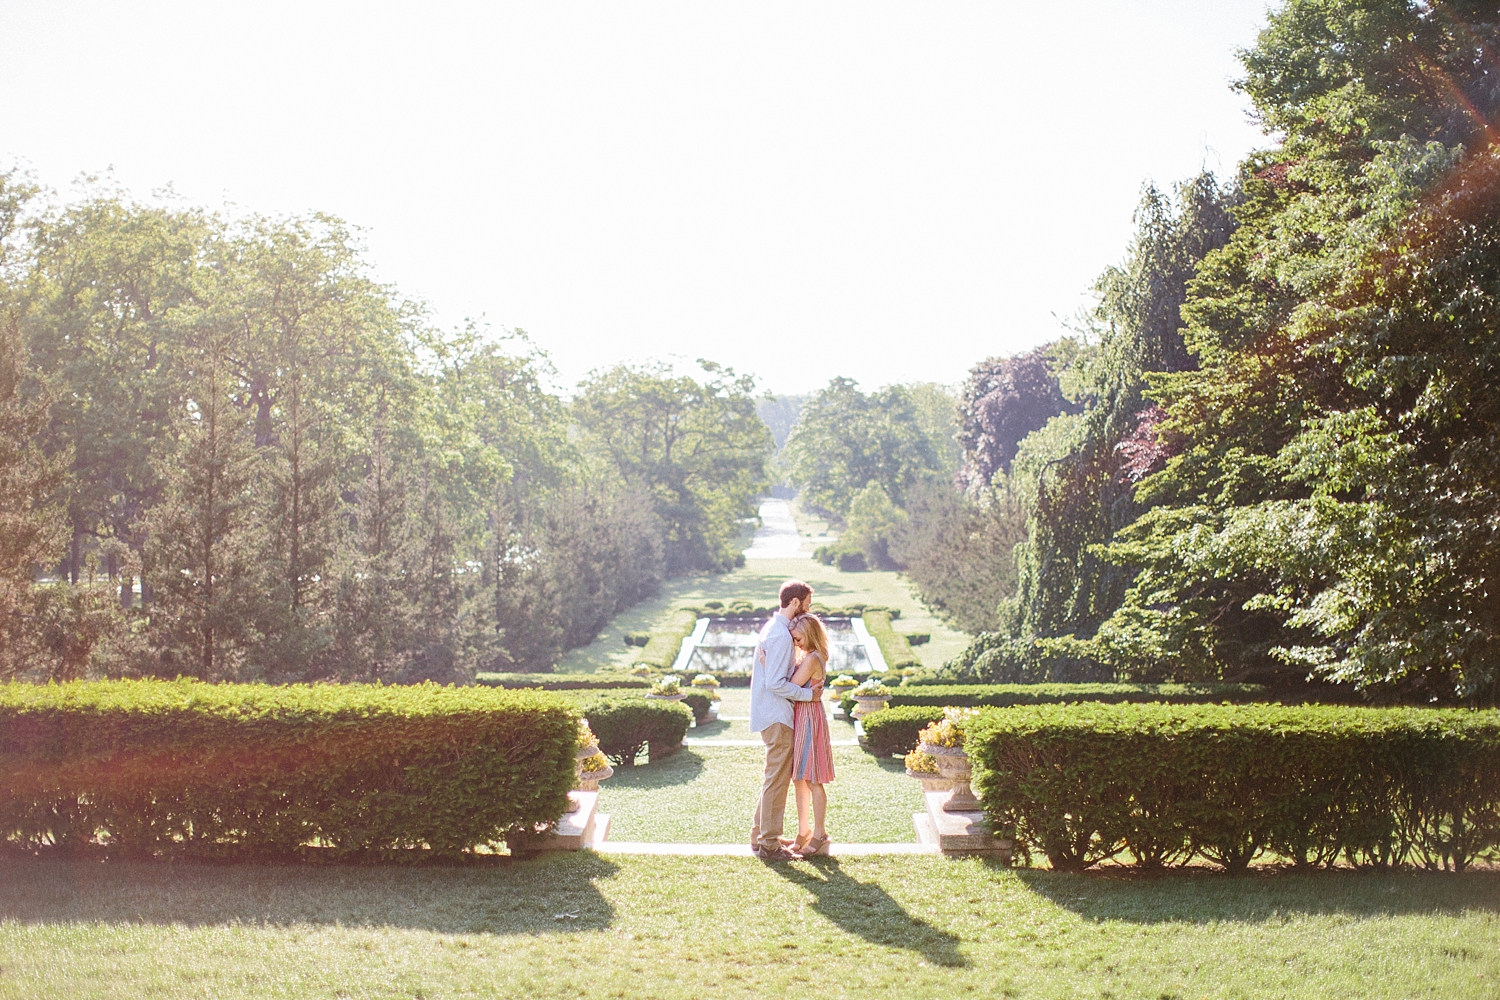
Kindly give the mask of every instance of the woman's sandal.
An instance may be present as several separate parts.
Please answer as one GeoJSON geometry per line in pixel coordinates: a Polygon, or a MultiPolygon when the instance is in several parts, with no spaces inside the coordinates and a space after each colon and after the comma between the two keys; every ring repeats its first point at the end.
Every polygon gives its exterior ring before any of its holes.
{"type": "Polygon", "coordinates": [[[821,837],[811,836],[805,841],[799,841],[799,846],[794,849],[805,857],[810,856],[828,856],[831,838],[826,835],[821,837]]]}

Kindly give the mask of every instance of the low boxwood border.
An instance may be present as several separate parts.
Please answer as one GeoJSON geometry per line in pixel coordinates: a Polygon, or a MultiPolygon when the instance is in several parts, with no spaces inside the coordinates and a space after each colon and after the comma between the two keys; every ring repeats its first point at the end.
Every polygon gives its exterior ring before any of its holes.
{"type": "Polygon", "coordinates": [[[232,859],[304,856],[398,860],[457,856],[544,828],[562,815],[573,780],[578,713],[565,697],[532,691],[507,691],[470,687],[347,685],[214,685],[191,681],[138,680],[38,685],[0,684],[0,840],[28,849],[66,851],[104,848],[130,856],[180,856],[232,859]]]}
{"type": "Polygon", "coordinates": [[[1143,867],[1157,867],[1199,856],[1234,872],[1265,851],[1309,867],[1345,861],[1378,869],[1411,862],[1434,869],[1463,870],[1479,858],[1500,854],[1500,711],[1353,708],[1344,706],[1089,704],[985,709],[965,727],[965,744],[976,766],[975,785],[996,828],[1013,828],[1020,847],[1045,854],[1055,868],[1075,870],[1127,852],[1143,867]]]}

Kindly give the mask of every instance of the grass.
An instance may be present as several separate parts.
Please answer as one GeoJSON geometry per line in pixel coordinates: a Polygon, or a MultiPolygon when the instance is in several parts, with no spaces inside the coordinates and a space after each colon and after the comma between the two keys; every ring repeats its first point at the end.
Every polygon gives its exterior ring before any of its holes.
{"type": "MultiPolygon", "coordinates": [[[[748,844],[750,821],[761,783],[765,752],[756,748],[691,747],[659,762],[631,769],[616,769],[615,776],[601,783],[600,809],[611,816],[609,840],[684,843],[748,844]]],[[[911,815],[924,809],[919,782],[907,777],[901,760],[879,761],[856,747],[834,747],[836,780],[829,785],[828,830],[835,840],[851,843],[913,842],[916,838],[911,815]]],[[[786,828],[795,833],[795,806],[789,799],[786,828]]]]}
{"type": "Polygon", "coordinates": [[[296,998],[605,997],[653,998],[812,997],[1475,998],[1500,995],[1500,877],[1491,871],[1466,874],[1263,873],[1240,878],[1184,872],[1152,879],[1111,874],[1071,875],[928,857],[825,859],[774,867],[739,858],[611,857],[583,854],[447,869],[107,864],[13,857],[0,860],[0,998],[296,998]]]}
{"type": "MultiPolygon", "coordinates": [[[[809,559],[748,561],[745,567],[724,574],[689,576],[667,580],[658,596],[635,606],[615,617],[592,644],[566,653],[556,666],[557,672],[593,672],[601,669],[629,667],[635,651],[624,645],[623,636],[629,632],[645,632],[666,623],[672,610],[684,605],[697,605],[709,600],[730,601],[744,598],[762,606],[773,603],[781,583],[790,578],[802,578],[814,588],[816,599],[831,605],[859,602],[901,608],[902,614],[895,624],[899,632],[930,632],[931,642],[913,648],[925,667],[936,669],[967,647],[972,637],[947,625],[924,607],[908,581],[895,572],[873,571],[849,574],[809,559]]],[[[799,527],[807,531],[806,517],[798,515],[799,527]]]]}
{"type": "MultiPolygon", "coordinates": [[[[736,844],[748,841],[750,820],[762,781],[764,754],[763,748],[699,745],[635,768],[617,768],[613,777],[601,783],[599,809],[611,816],[609,839],[617,841],[736,844]]],[[[836,780],[829,787],[828,829],[835,839],[846,843],[914,842],[913,814],[924,808],[919,782],[906,777],[902,760],[880,760],[855,746],[834,746],[836,780]]],[[[724,689],[719,711],[730,718],[688,730],[690,739],[754,739],[748,728],[749,698],[748,689],[724,689]]],[[[835,720],[830,724],[834,740],[853,738],[853,728],[847,721],[835,720]]],[[[787,830],[795,830],[795,805],[789,800],[787,830]]]]}

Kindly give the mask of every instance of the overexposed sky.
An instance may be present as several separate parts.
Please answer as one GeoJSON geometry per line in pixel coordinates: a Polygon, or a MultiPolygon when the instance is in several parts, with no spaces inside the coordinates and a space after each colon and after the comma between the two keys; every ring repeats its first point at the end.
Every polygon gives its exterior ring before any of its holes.
{"type": "Polygon", "coordinates": [[[139,196],[168,184],[194,203],[274,214],[331,212],[362,228],[377,276],[427,303],[443,326],[482,316],[494,327],[523,327],[552,357],[566,385],[598,365],[665,355],[711,358],[757,375],[775,392],[807,392],[842,374],[872,386],[913,380],[958,381],[977,359],[1046,342],[1082,304],[1095,274],[1122,255],[1143,181],[1169,185],[1206,166],[1224,175],[1263,138],[1229,85],[1264,19],[1265,0],[1055,0],[1051,2],[570,2],[388,4],[4,1],[0,6],[0,167],[17,161],[64,195],[79,174],[106,171],[139,196]]]}

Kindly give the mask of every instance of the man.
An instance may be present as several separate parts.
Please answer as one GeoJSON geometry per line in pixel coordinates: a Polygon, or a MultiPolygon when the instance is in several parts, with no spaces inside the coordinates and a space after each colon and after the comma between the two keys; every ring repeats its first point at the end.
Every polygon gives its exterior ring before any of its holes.
{"type": "Polygon", "coordinates": [[[766,861],[797,860],[800,856],[786,848],[789,842],[782,838],[788,790],[793,767],[793,701],[812,701],[822,693],[819,688],[793,686],[794,649],[789,622],[811,608],[812,589],[805,583],[795,580],[784,583],[780,589],[780,609],[761,630],[752,665],[750,723],[751,732],[760,732],[766,751],[763,785],[752,823],[751,845],[757,856],[766,861]]]}

